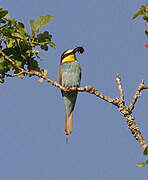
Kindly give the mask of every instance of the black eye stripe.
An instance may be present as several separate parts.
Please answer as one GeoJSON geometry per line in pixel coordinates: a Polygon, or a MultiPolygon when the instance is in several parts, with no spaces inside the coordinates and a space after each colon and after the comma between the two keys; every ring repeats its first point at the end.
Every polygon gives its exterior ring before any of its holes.
{"type": "Polygon", "coordinates": [[[64,52],[61,57],[61,61],[66,57],[70,55],[75,53],[74,50],[72,52],[68,53],[65,54],[65,52],[68,50],[64,51],[64,52]]]}

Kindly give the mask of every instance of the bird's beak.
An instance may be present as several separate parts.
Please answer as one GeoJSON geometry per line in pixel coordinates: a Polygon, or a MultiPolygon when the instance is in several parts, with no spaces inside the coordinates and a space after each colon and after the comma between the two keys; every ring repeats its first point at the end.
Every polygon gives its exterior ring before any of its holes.
{"type": "Polygon", "coordinates": [[[74,49],[73,52],[74,53],[78,52],[82,54],[84,52],[84,48],[82,47],[78,47],[74,49]]]}

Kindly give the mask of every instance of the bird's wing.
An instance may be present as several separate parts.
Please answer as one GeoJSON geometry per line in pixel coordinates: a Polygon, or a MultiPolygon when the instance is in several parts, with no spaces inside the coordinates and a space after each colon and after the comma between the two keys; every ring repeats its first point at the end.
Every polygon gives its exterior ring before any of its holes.
{"type": "Polygon", "coordinates": [[[60,86],[62,84],[61,71],[61,65],[60,65],[58,73],[58,79],[60,86]]]}

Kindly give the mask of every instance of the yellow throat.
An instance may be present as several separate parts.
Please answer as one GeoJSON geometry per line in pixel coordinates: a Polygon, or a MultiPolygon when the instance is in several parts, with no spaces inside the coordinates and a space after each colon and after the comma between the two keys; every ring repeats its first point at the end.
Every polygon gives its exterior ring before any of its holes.
{"type": "Polygon", "coordinates": [[[75,54],[72,54],[66,57],[62,60],[62,63],[69,62],[76,61],[76,57],[75,54]]]}

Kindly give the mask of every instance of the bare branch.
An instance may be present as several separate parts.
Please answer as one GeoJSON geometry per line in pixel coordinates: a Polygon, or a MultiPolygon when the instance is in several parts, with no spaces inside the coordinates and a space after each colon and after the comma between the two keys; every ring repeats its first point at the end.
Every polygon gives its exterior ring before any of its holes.
{"type": "Polygon", "coordinates": [[[136,118],[132,117],[134,116],[128,115],[126,116],[126,120],[128,127],[132,134],[135,139],[136,139],[143,149],[145,149],[148,145],[146,141],[144,139],[140,131],[138,126],[135,122],[134,119],[136,118]]]}
{"type": "Polygon", "coordinates": [[[125,106],[123,91],[123,90],[120,77],[119,76],[118,74],[116,77],[116,82],[117,82],[120,94],[120,103],[118,104],[119,110],[124,116],[126,120],[128,127],[132,134],[135,139],[136,139],[143,149],[145,149],[146,146],[148,146],[147,142],[143,138],[138,126],[134,120],[136,119],[131,115],[132,111],[134,108],[134,106],[137,100],[140,96],[141,90],[146,89],[148,89],[148,85],[144,85],[144,81],[142,81],[139,85],[137,90],[129,106],[125,106]]]}
{"type": "Polygon", "coordinates": [[[124,100],[124,95],[122,85],[121,80],[118,74],[117,73],[116,80],[116,81],[118,85],[120,95],[120,99],[124,106],[125,103],[124,100]]]}
{"type": "Polygon", "coordinates": [[[92,87],[93,86],[78,87],[74,87],[68,88],[70,87],[64,87],[59,84],[53,80],[49,78],[43,74],[39,72],[35,71],[29,71],[31,72],[25,71],[23,72],[26,74],[28,74],[37,76],[42,78],[53,85],[57,87],[66,92],[75,91],[83,92],[87,92],[91,94],[93,94],[98,97],[104,100],[117,106],[118,106],[118,102],[119,102],[118,98],[113,98],[115,99],[106,96],[101,93],[97,90],[92,87]]]}
{"type": "Polygon", "coordinates": [[[144,89],[148,89],[148,85],[144,85],[144,81],[142,79],[142,81],[139,85],[135,94],[132,100],[130,106],[129,104],[129,109],[131,113],[134,108],[134,106],[137,100],[141,95],[141,91],[144,89]]]}

